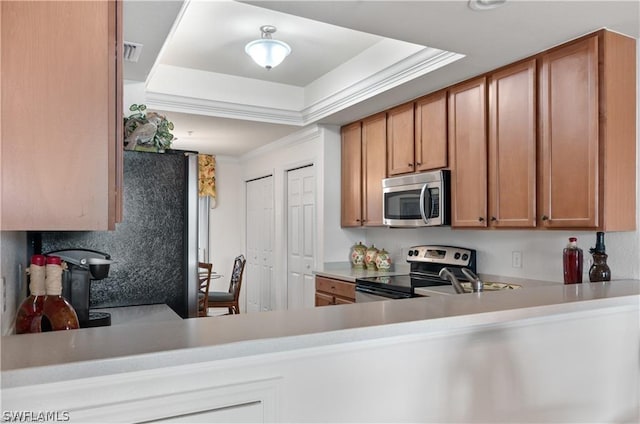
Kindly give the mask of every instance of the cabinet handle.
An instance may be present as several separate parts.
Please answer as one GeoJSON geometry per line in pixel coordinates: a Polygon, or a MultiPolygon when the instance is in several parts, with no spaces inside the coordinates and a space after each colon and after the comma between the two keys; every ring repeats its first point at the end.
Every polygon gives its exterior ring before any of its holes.
{"type": "Polygon", "coordinates": [[[493,222],[497,221],[497,219],[494,215],[493,217],[492,215],[491,220],[493,222]]]}
{"type": "Polygon", "coordinates": [[[410,163],[407,165],[411,168],[413,168],[414,165],[411,163],[410,163]]]}
{"type": "Polygon", "coordinates": [[[419,162],[415,164],[418,166],[420,166],[423,165],[419,162]]]}
{"type": "Polygon", "coordinates": [[[480,222],[484,222],[485,221],[484,217],[479,217],[478,220],[480,222]]]}
{"type": "Polygon", "coordinates": [[[544,215],[541,217],[542,221],[547,221],[549,220],[548,216],[544,215]]]}
{"type": "Polygon", "coordinates": [[[357,222],[361,222],[361,220],[359,219],[354,220],[357,222]]]}

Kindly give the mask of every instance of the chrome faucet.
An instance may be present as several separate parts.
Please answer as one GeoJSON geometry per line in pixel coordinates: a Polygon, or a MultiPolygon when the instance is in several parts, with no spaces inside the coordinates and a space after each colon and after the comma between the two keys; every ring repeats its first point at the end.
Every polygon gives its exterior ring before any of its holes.
{"type": "Polygon", "coordinates": [[[452,284],[457,294],[461,294],[465,293],[464,289],[459,281],[451,270],[447,267],[443,267],[439,273],[439,277],[444,280],[449,280],[452,284]]]}
{"type": "Polygon", "coordinates": [[[471,284],[472,291],[475,292],[483,292],[483,290],[484,284],[476,274],[467,268],[462,268],[461,271],[469,280],[471,284]]]}
{"type": "MultiPolygon", "coordinates": [[[[447,267],[443,267],[439,273],[439,277],[444,280],[449,280],[452,284],[457,294],[461,294],[466,293],[462,285],[453,272],[447,267]]],[[[483,292],[483,283],[477,275],[467,268],[462,268],[461,271],[469,280],[471,285],[472,292],[483,292]]]]}

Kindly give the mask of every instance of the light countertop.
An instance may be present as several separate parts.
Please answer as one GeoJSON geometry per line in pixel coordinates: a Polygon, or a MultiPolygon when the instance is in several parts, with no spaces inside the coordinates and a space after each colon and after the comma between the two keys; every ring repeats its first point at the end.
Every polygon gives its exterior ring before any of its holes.
{"type": "Polygon", "coordinates": [[[111,325],[129,325],[141,323],[146,323],[182,320],[180,316],[173,311],[170,307],[165,304],[155,304],[151,305],[145,305],[122,307],[91,309],[92,312],[105,312],[111,314],[111,325]]]}
{"type": "Polygon", "coordinates": [[[2,337],[2,387],[7,388],[187,364],[274,353],[314,347],[370,340],[426,332],[452,331],[458,328],[480,327],[533,318],[544,319],[560,314],[605,311],[612,308],[638,308],[640,296],[640,280],[624,280],[605,283],[588,283],[576,285],[544,285],[507,291],[451,296],[439,296],[312,308],[288,311],[276,311],[215,317],[175,320],[2,337]]]}

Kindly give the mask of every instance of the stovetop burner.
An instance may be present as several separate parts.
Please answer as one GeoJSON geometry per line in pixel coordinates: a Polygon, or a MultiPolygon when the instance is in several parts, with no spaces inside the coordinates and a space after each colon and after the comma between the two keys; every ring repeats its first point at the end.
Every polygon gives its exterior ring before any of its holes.
{"type": "Polygon", "coordinates": [[[406,275],[382,276],[356,279],[356,285],[371,287],[413,294],[416,287],[451,285],[451,283],[440,278],[439,273],[442,268],[446,267],[452,271],[461,282],[469,281],[460,270],[465,267],[476,273],[476,252],[472,249],[449,246],[425,245],[411,247],[407,254],[407,261],[410,265],[410,273],[406,275]]]}

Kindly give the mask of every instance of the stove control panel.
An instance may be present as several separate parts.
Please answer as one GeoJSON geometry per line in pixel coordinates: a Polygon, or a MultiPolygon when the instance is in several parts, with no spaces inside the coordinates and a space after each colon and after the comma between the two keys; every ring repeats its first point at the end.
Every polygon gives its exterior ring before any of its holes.
{"type": "Polygon", "coordinates": [[[407,262],[424,262],[435,263],[445,265],[453,265],[463,267],[471,267],[475,265],[475,260],[476,252],[472,249],[450,246],[426,245],[410,247],[407,254],[407,262]]]}

